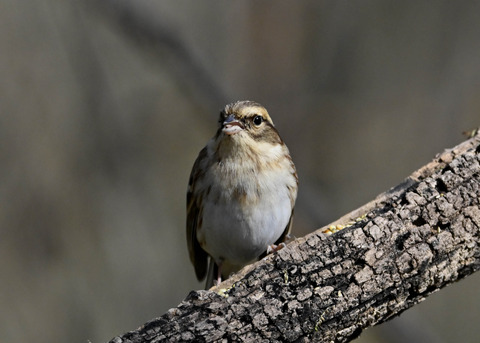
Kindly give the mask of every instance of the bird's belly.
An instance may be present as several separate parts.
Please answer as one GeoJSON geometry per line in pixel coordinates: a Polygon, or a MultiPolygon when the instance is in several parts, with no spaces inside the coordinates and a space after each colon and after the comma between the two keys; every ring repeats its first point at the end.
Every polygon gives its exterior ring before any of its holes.
{"type": "Polygon", "coordinates": [[[257,258],[282,235],[289,221],[291,214],[291,202],[287,194],[278,193],[265,197],[254,203],[250,204],[241,203],[237,200],[231,199],[214,203],[204,203],[202,228],[197,232],[198,239],[204,249],[218,262],[223,261],[233,265],[242,266],[257,258]]]}

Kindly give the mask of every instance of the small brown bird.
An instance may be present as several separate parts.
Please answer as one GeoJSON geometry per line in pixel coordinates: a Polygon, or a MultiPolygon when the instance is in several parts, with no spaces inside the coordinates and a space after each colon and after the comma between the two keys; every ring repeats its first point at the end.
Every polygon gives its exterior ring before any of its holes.
{"type": "Polygon", "coordinates": [[[187,240],[190,258],[198,279],[202,280],[207,273],[207,262],[210,257],[206,289],[213,285],[214,277],[219,282],[244,266],[256,260],[272,246],[283,242],[291,227],[298,185],[296,170],[288,149],[280,137],[266,109],[261,105],[252,101],[239,101],[228,105],[220,113],[219,127],[215,135],[200,152],[191,171],[187,195],[187,240]]]}

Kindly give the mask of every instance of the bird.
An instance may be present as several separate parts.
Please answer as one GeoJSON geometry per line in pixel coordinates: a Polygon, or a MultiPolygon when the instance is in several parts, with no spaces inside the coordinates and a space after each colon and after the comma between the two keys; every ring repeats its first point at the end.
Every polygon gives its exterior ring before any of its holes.
{"type": "Polygon", "coordinates": [[[218,128],[215,134],[200,152],[194,163],[189,180],[187,194],[187,218],[186,222],[187,242],[190,260],[194,267],[197,279],[201,281],[206,277],[206,289],[219,283],[244,266],[257,260],[271,250],[275,250],[285,240],[291,229],[295,203],[298,187],[298,176],[288,149],[278,132],[267,110],[257,102],[247,100],[234,102],[226,105],[220,113],[218,128]]]}

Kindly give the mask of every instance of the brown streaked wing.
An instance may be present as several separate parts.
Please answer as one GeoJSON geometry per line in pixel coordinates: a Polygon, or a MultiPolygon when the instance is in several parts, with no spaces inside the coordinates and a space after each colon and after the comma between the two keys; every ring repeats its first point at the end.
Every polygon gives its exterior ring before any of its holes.
{"type": "Polygon", "coordinates": [[[278,240],[273,244],[278,245],[283,242],[284,242],[288,234],[290,233],[293,221],[294,209],[292,209],[291,215],[289,220],[284,231],[278,240]]]}
{"type": "Polygon", "coordinates": [[[197,180],[200,173],[199,162],[207,156],[206,146],[199,154],[195,162],[191,172],[187,194],[187,221],[186,225],[187,241],[190,259],[194,267],[197,278],[200,282],[205,276],[207,271],[208,255],[201,247],[197,239],[196,233],[201,211],[194,196],[195,187],[194,180],[197,180]]]}

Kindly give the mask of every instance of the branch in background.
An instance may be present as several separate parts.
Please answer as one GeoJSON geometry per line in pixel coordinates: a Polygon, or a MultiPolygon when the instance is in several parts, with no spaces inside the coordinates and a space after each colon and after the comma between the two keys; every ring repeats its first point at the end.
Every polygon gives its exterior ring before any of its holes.
{"type": "Polygon", "coordinates": [[[384,322],[423,300],[432,293],[478,270],[480,265],[480,135],[438,155],[435,160],[414,173],[401,184],[340,219],[328,228],[324,228],[288,244],[285,248],[261,261],[246,267],[218,286],[208,291],[192,291],[182,303],[162,316],[147,323],[138,329],[113,339],[112,343],[130,342],[242,340],[248,342],[300,341],[305,342],[347,342],[358,336],[364,328],[384,322]],[[331,236],[324,233],[342,227],[346,227],[331,236]]]}
{"type": "Polygon", "coordinates": [[[134,1],[114,0],[103,0],[101,1],[90,1],[89,5],[115,25],[124,35],[143,50],[155,54],[157,62],[168,62],[176,76],[175,79],[181,81],[184,89],[195,101],[199,107],[205,106],[206,109],[216,108],[232,99],[226,96],[214,78],[201,63],[184,41],[181,36],[176,33],[173,27],[169,27],[158,15],[154,16],[150,13],[140,4],[134,1]]]}

